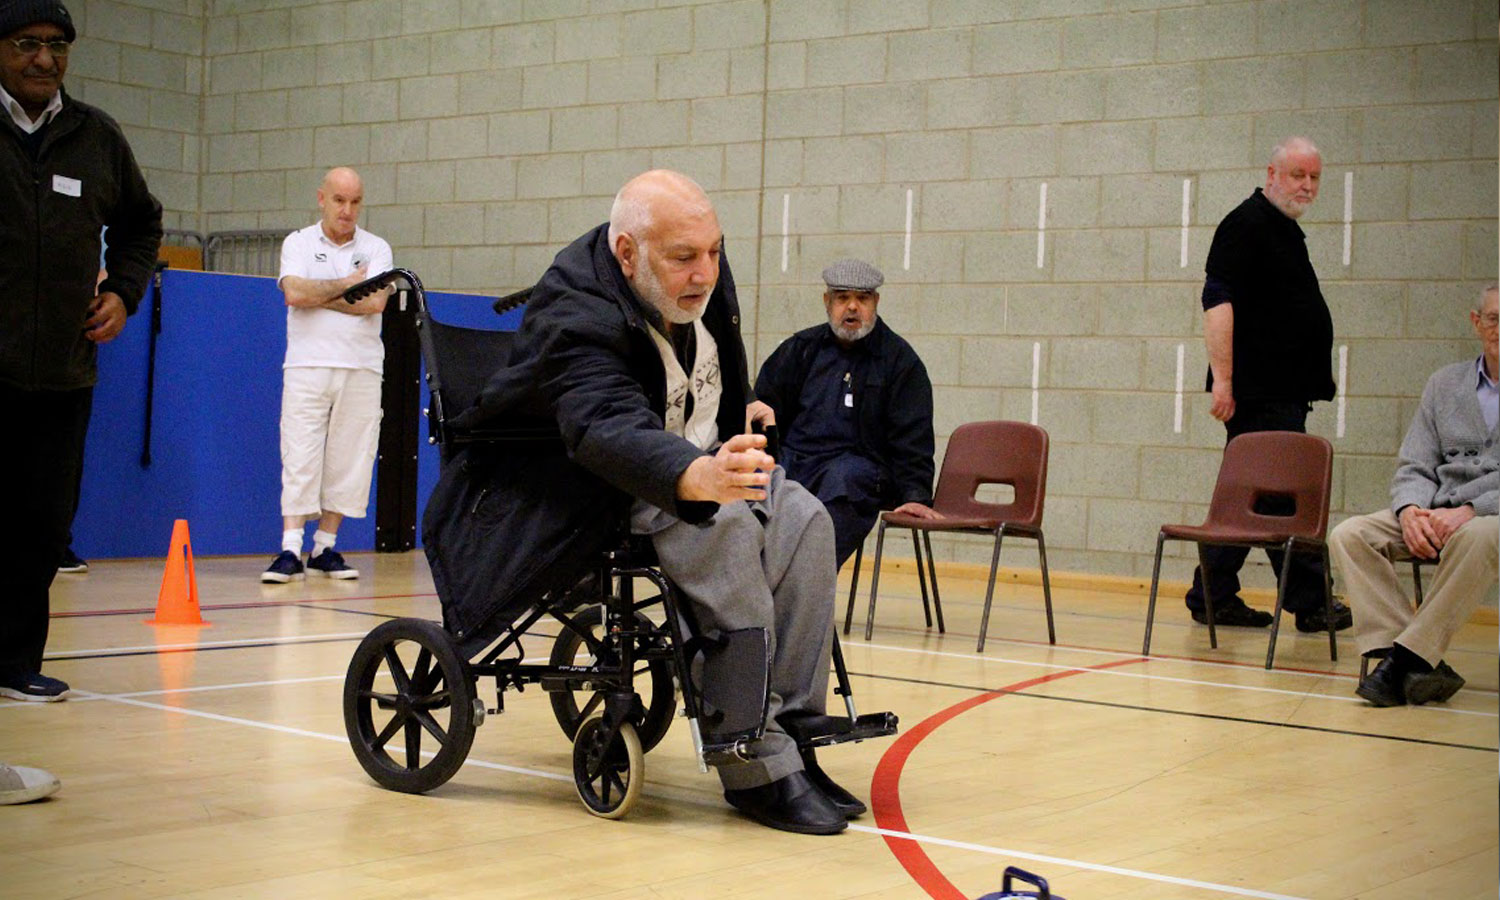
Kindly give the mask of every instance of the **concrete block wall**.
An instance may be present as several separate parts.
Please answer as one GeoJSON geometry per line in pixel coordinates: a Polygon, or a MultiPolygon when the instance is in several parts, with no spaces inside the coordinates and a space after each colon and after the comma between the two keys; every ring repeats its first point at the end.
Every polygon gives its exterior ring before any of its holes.
{"type": "Polygon", "coordinates": [[[204,69],[204,0],[75,0],[67,4],[80,36],[70,57],[65,82],[69,94],[103,109],[120,123],[154,194],[163,202],[165,227],[193,230],[200,228],[201,110],[204,69]]]}
{"type": "MultiPolygon", "coordinates": [[[[1310,427],[1335,442],[1335,518],[1382,505],[1395,451],[1427,374],[1439,364],[1478,352],[1464,314],[1471,297],[1497,270],[1497,11],[1487,0],[1056,0],[271,0],[181,0],[202,17],[201,64],[201,121],[196,212],[205,228],[301,226],[312,220],[315,183],[328,165],[352,164],[366,175],[369,225],[435,288],[501,293],[530,284],[564,243],[603,218],[621,181],[650,165],[683,168],[716,198],[745,307],[746,342],[758,362],[788,333],[821,319],[819,270],[839,255],[866,256],[888,274],[881,313],[922,352],[935,380],[940,451],[955,426],[982,417],[1035,418],[1054,438],[1047,528],[1055,568],[1114,574],[1149,575],[1155,530],[1162,521],[1197,521],[1206,510],[1224,434],[1207,413],[1198,291],[1216,222],[1262,181],[1271,145],[1289,132],[1309,134],[1325,153],[1323,193],[1303,222],[1333,316],[1343,399],[1316,407],[1310,427]]],[[[89,91],[122,91],[159,63],[123,63],[89,72],[89,91]]],[[[88,0],[91,17],[129,11],[153,20],[196,13],[88,0]]],[[[978,541],[939,541],[943,558],[988,561],[978,541]]],[[[110,39],[162,54],[140,26],[119,25],[110,39]]],[[[1185,578],[1190,550],[1168,560],[1167,576],[1185,578]]],[[[1027,545],[1006,553],[1005,564],[1035,565],[1027,545]]]]}

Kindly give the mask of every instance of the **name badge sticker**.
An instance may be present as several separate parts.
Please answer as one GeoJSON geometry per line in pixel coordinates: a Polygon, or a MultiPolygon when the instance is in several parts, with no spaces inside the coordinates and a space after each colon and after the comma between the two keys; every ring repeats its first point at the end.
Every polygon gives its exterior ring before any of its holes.
{"type": "Polygon", "coordinates": [[[852,394],[846,393],[844,396],[844,406],[847,408],[852,408],[853,402],[852,394]]]}
{"type": "Polygon", "coordinates": [[[52,189],[57,193],[72,197],[81,197],[81,180],[60,175],[53,175],[52,189]]]}

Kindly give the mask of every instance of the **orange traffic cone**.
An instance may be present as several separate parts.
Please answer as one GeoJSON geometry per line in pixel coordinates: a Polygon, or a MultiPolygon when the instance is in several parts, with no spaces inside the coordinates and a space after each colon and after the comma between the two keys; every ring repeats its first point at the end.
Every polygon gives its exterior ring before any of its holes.
{"type": "Polygon", "coordinates": [[[147,624],[160,625],[207,625],[201,615],[187,521],[179,518],[174,523],[169,551],[166,561],[155,618],[146,620],[147,624]]]}

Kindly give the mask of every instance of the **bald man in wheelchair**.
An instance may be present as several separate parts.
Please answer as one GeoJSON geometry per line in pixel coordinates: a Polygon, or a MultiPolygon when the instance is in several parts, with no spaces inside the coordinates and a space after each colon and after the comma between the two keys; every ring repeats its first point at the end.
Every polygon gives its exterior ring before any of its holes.
{"type": "MultiPolygon", "coordinates": [[[[769,693],[760,735],[740,756],[714,758],[727,802],[760,824],[804,834],[836,834],[866,807],[821,770],[800,724],[825,719],[835,581],[833,526],[816,497],[787,479],[751,425],[774,425],[774,413],[751,392],[733,279],[722,253],[723,237],[713,205],[698,184],[678,173],[657,169],[630,180],[616,196],[609,222],[588,232],[559,253],[532,292],[507,366],[490,379],[472,416],[512,413],[555,421],[566,456],[508,462],[497,477],[521,483],[539,502],[514,504],[493,527],[518,542],[512,558],[559,558],[600,550],[600,521],[615,513],[638,535],[649,535],[662,569],[682,596],[698,631],[707,635],[764,628],[769,660],[769,693]]],[[[734,689],[729,677],[703,665],[703,696],[734,689]]]]}

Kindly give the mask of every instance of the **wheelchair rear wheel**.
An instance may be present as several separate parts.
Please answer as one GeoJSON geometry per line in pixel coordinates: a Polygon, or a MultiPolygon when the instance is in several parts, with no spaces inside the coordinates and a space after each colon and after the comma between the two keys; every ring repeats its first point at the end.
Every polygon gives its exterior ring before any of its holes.
{"type": "Polygon", "coordinates": [[[644,753],[635,727],[626,721],[612,732],[601,715],[589,717],[578,729],[573,748],[573,769],[575,785],[580,798],[591,813],[604,818],[617,819],[626,814],[639,796],[644,775],[644,753]]]}
{"type": "Polygon", "coordinates": [[[445,630],[433,622],[404,617],[386,622],[373,629],[356,648],[346,676],[343,701],[346,730],[354,754],[366,772],[385,788],[410,793],[423,793],[444,784],[461,767],[472,745],[480,707],[472,678],[445,630]],[[398,748],[393,754],[388,745],[397,740],[398,748]]]}
{"type": "MultiPolygon", "coordinates": [[[[633,677],[634,689],[646,704],[644,714],[636,729],[643,752],[649,751],[657,745],[669,729],[677,707],[676,692],[670,662],[664,658],[645,661],[637,660],[633,677]]],[[[571,739],[575,738],[582,723],[598,712],[603,703],[605,691],[559,691],[548,694],[555,716],[563,732],[571,739]]],[[[579,633],[565,627],[557,638],[550,656],[551,666],[595,666],[598,661],[579,633]]],[[[602,632],[602,609],[596,604],[578,612],[572,619],[611,649],[614,641],[602,632]]],[[[644,613],[636,612],[637,621],[641,627],[654,627],[644,613]]],[[[644,649],[644,641],[638,641],[637,651],[644,649]]]]}

